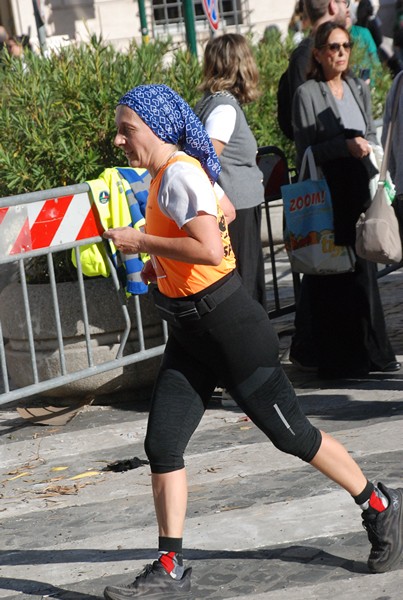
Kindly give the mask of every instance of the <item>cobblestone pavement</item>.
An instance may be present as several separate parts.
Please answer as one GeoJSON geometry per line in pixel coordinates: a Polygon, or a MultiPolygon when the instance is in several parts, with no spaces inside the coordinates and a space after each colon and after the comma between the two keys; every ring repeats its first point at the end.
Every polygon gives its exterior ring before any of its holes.
{"type": "MultiPolygon", "coordinates": [[[[391,574],[370,575],[367,569],[368,541],[361,525],[360,512],[347,494],[303,462],[278,452],[238,409],[225,408],[214,398],[188,448],[187,459],[190,489],[185,544],[185,560],[193,566],[193,599],[260,600],[304,600],[311,599],[400,600],[403,596],[403,560],[391,574]]],[[[132,579],[135,572],[154,559],[157,535],[151,496],[150,478],[143,447],[149,401],[134,399],[128,394],[104,398],[102,403],[84,408],[71,422],[62,427],[31,425],[22,420],[12,405],[1,409],[0,442],[0,599],[39,599],[48,597],[75,600],[101,598],[105,585],[132,579]],[[118,461],[133,459],[129,471],[103,470],[118,461]]],[[[370,479],[403,487],[403,372],[323,383],[313,375],[299,372],[285,360],[293,314],[274,321],[280,335],[284,366],[297,391],[304,410],[313,423],[336,436],[356,458],[370,479]]],[[[387,322],[397,355],[403,359],[402,317],[403,271],[397,271],[380,280],[387,322]]],[[[281,273],[282,296],[293,300],[286,261],[281,273]]]]}

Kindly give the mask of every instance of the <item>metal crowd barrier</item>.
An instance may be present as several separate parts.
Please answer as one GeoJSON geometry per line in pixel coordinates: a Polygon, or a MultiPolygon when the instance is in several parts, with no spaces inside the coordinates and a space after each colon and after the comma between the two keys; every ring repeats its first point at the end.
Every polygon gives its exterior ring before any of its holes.
{"type": "MultiPolygon", "coordinates": [[[[109,257],[108,258],[114,289],[119,299],[118,305],[124,327],[121,333],[119,347],[113,359],[97,364],[94,359],[94,340],[91,336],[85,282],[79,258],[79,248],[84,245],[102,242],[92,208],[92,199],[90,189],[87,183],[53,189],[0,198],[0,275],[3,268],[13,263],[20,285],[23,301],[26,337],[30,355],[31,383],[17,388],[15,378],[10,378],[10,367],[4,332],[5,323],[0,321],[0,405],[53,390],[58,387],[115,369],[144,361],[162,354],[167,340],[167,324],[161,320],[163,343],[150,348],[144,330],[140,298],[136,296],[129,300],[134,304],[134,322],[129,313],[126,296],[109,257]],[[52,302],[48,309],[54,314],[57,341],[58,375],[44,380],[38,370],[36,331],[32,323],[32,310],[26,274],[29,259],[46,256],[52,302]],[[72,250],[75,254],[77,269],[77,294],[80,298],[81,314],[87,358],[85,367],[71,372],[66,364],[66,347],[59,303],[58,284],[55,274],[55,253],[72,250]],[[138,350],[130,353],[127,349],[127,342],[134,327],[138,338],[138,350]]],[[[265,187],[265,207],[270,257],[270,301],[275,303],[269,310],[269,316],[273,318],[295,311],[295,302],[282,307],[276,265],[276,241],[273,235],[270,212],[273,201],[281,199],[280,185],[289,181],[289,173],[284,154],[277,148],[271,146],[259,149],[258,162],[262,170],[265,187]]],[[[300,278],[293,275],[293,288],[295,293],[300,278]]]]}
{"type": "Polygon", "coordinates": [[[276,262],[277,248],[284,249],[283,236],[283,218],[281,186],[291,183],[291,173],[285,153],[279,148],[275,146],[266,146],[258,148],[257,163],[263,175],[264,197],[263,213],[267,224],[270,267],[270,291],[273,297],[273,301],[269,301],[268,315],[272,319],[295,312],[295,299],[298,295],[300,283],[300,276],[296,273],[291,273],[291,268],[285,273],[280,273],[276,262]],[[293,301],[284,303],[280,289],[281,278],[290,275],[292,279],[293,301]],[[281,214],[276,216],[282,223],[276,225],[279,231],[273,231],[274,221],[272,217],[275,209],[281,214]]]}
{"type": "MultiPolygon", "coordinates": [[[[17,387],[15,381],[10,380],[10,367],[4,333],[5,323],[0,320],[0,405],[50,391],[61,386],[159,356],[163,353],[167,336],[167,324],[160,319],[162,342],[151,346],[144,327],[140,296],[134,296],[129,300],[134,310],[129,311],[127,299],[112,262],[107,253],[113,288],[116,293],[116,306],[123,324],[119,337],[118,349],[112,358],[101,363],[94,360],[94,337],[91,333],[86,287],[79,256],[80,246],[103,242],[97,227],[92,208],[92,200],[89,186],[85,183],[43,191],[0,198],[0,273],[12,264],[21,289],[26,335],[26,342],[29,349],[29,367],[32,373],[31,383],[17,387]],[[28,260],[38,257],[46,257],[52,300],[48,310],[53,312],[57,339],[56,350],[58,357],[58,375],[43,380],[38,371],[36,338],[38,333],[32,322],[32,310],[26,272],[28,260]],[[59,303],[58,283],[55,274],[55,254],[62,251],[74,251],[77,267],[77,290],[83,327],[83,341],[86,353],[86,366],[72,372],[66,364],[66,347],[59,303]],[[136,351],[128,351],[128,341],[132,330],[136,330],[136,351]]],[[[291,274],[292,280],[293,302],[283,305],[280,290],[279,279],[284,276],[284,269],[279,275],[276,263],[279,233],[273,234],[271,212],[273,203],[281,198],[280,186],[289,181],[290,177],[285,156],[277,147],[259,148],[258,163],[262,171],[265,188],[265,198],[264,209],[267,223],[270,267],[269,316],[275,318],[295,311],[295,302],[299,289],[299,275],[291,274]]],[[[402,266],[402,264],[382,268],[377,275],[382,277],[402,266]]],[[[290,269],[286,269],[286,275],[290,276],[290,269]]]]}
{"type": "Polygon", "coordinates": [[[88,313],[88,301],[79,256],[79,246],[103,241],[95,227],[89,186],[85,183],[43,191],[18,195],[0,199],[0,268],[13,262],[19,279],[23,301],[32,375],[32,383],[23,387],[11,389],[5,342],[3,335],[4,325],[0,322],[0,400],[0,405],[45,392],[85,378],[157,356],[163,353],[167,336],[166,322],[161,321],[163,344],[146,349],[140,301],[138,296],[133,296],[139,351],[123,355],[133,325],[127,306],[125,293],[120,284],[114,267],[109,257],[108,258],[114,288],[119,299],[117,303],[125,326],[121,333],[119,346],[114,359],[95,365],[88,313]],[[35,338],[26,272],[27,260],[46,255],[53,306],[49,306],[49,311],[53,311],[56,325],[60,373],[57,377],[41,381],[38,374],[35,338]],[[61,320],[54,260],[55,253],[71,250],[75,252],[77,267],[77,293],[80,298],[81,310],[88,366],[75,372],[67,372],[65,357],[66,349],[63,337],[63,324],[61,320]],[[58,232],[54,232],[57,221],[59,225],[58,232]]]}

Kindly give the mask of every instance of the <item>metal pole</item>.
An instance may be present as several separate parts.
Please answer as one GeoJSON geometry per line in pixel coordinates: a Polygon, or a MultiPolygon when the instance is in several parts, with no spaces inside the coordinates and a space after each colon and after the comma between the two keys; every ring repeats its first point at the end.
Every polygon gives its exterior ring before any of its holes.
{"type": "Polygon", "coordinates": [[[144,0],[138,0],[139,8],[139,12],[141,28],[142,40],[143,43],[146,44],[149,42],[149,34],[146,15],[144,0]]]}
{"type": "Polygon", "coordinates": [[[239,23],[238,4],[238,0],[233,0],[233,6],[235,21],[236,31],[239,32],[239,23]]]}
{"type": "Polygon", "coordinates": [[[185,22],[186,34],[186,38],[188,47],[191,53],[197,56],[197,48],[195,26],[195,22],[194,15],[193,4],[192,0],[183,0],[183,9],[185,22]]]}
{"type": "Polygon", "coordinates": [[[40,0],[32,0],[33,4],[34,13],[38,34],[39,41],[40,45],[41,54],[44,55],[47,49],[45,25],[39,8],[39,4],[40,0]]]}

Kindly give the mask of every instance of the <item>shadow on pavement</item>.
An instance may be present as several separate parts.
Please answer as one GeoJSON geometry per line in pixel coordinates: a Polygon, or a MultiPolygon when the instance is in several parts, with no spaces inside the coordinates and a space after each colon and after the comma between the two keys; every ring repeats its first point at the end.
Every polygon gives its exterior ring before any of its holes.
{"type": "Polygon", "coordinates": [[[0,578],[0,589],[8,590],[21,593],[31,596],[41,596],[44,598],[51,598],[65,600],[99,600],[102,596],[91,595],[87,593],[82,593],[68,590],[43,582],[25,579],[0,578]]]}

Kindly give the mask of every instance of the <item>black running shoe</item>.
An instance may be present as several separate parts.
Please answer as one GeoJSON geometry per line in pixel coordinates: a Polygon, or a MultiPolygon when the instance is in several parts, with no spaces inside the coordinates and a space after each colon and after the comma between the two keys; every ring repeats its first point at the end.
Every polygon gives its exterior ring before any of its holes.
{"type": "Polygon", "coordinates": [[[403,548],[403,489],[390,489],[381,483],[378,483],[378,487],[383,494],[388,498],[389,504],[386,510],[377,514],[365,514],[366,510],[362,513],[363,525],[367,532],[369,540],[372,546],[367,564],[372,573],[382,573],[390,570],[395,566],[402,554],[403,548]]]}
{"type": "Polygon", "coordinates": [[[141,598],[145,598],[149,600],[181,600],[190,598],[191,578],[192,568],[186,569],[181,579],[177,581],[171,577],[159,561],[154,561],[154,563],[146,565],[143,571],[138,575],[133,583],[126,586],[109,586],[104,589],[104,597],[108,600],[127,600],[141,598]]]}

